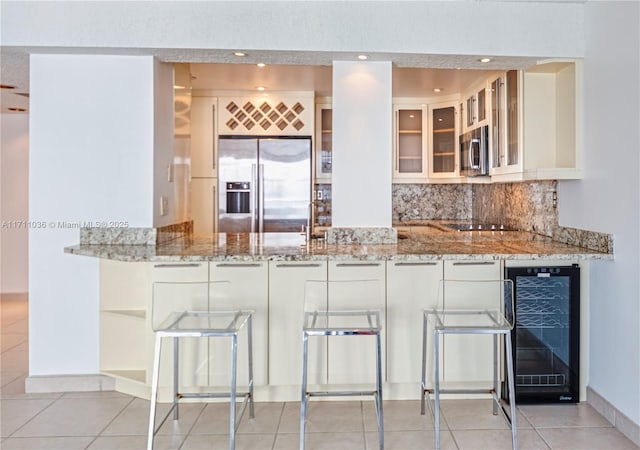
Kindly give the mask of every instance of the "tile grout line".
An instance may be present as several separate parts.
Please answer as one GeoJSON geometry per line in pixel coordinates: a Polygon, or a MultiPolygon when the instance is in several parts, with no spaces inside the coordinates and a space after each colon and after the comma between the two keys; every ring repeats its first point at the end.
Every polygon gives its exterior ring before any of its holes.
{"type": "MultiPolygon", "coordinates": [[[[6,438],[12,437],[13,438],[19,438],[19,436],[14,436],[15,432],[16,433],[23,428],[41,414],[48,409],[55,403],[62,398],[62,394],[58,398],[54,399],[50,399],[51,400],[52,400],[49,404],[39,411],[33,416],[24,423],[10,434],[9,436],[6,436],[6,438]]],[[[46,399],[44,400],[50,400],[46,399]]],[[[28,437],[30,436],[25,436],[28,437]]]]}
{"type": "Polygon", "coordinates": [[[126,409],[135,399],[135,397],[133,397],[129,399],[129,400],[118,413],[114,415],[114,416],[93,438],[93,439],[86,448],[88,448],[100,437],[102,437],[102,435],[107,428],[114,422],[119,415],[123,413],[126,409]]]}
{"type": "Polygon", "coordinates": [[[272,444],[271,449],[275,450],[276,442],[277,442],[281,424],[283,416],[284,416],[284,410],[286,406],[287,402],[282,402],[282,406],[279,417],[278,422],[272,444]]]}
{"type": "MultiPolygon", "coordinates": [[[[208,404],[206,402],[205,405],[201,410],[194,420],[191,426],[188,430],[186,434],[184,434],[183,438],[179,446],[178,445],[178,449],[182,449],[186,442],[201,416],[203,415],[206,408],[208,404]]],[[[148,440],[148,430],[145,435],[148,440]]],[[[176,436],[173,433],[172,436],[176,436]]],[[[148,424],[148,419],[147,421],[147,426],[148,424]]]]}

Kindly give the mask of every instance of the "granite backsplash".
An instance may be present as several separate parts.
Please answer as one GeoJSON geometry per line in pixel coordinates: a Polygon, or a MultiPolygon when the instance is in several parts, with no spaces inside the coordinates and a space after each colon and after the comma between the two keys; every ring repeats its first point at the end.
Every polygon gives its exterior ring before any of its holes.
{"type": "Polygon", "coordinates": [[[553,231],[558,224],[557,203],[557,181],[537,181],[533,182],[511,183],[478,184],[473,185],[473,218],[479,222],[503,225],[508,228],[526,231],[530,231],[549,236],[553,236],[553,231]]]}
{"type": "MultiPolygon", "coordinates": [[[[501,224],[514,229],[536,232],[550,237],[558,223],[558,217],[554,199],[557,191],[557,181],[538,181],[540,182],[483,184],[393,184],[392,189],[392,221],[397,222],[406,222],[424,220],[474,220],[485,223],[501,224]]],[[[331,184],[319,184],[314,187],[316,191],[315,210],[316,224],[322,226],[331,226],[331,184]]]]}
{"type": "MultiPolygon", "coordinates": [[[[613,237],[609,234],[563,227],[558,225],[557,194],[557,180],[510,183],[476,184],[393,184],[392,189],[392,220],[397,223],[425,220],[473,220],[488,224],[503,225],[508,228],[533,232],[550,237],[557,241],[607,253],[613,253],[613,237]]],[[[316,184],[315,212],[316,224],[322,226],[331,226],[331,184],[316,184]]]]}
{"type": "MultiPolygon", "coordinates": [[[[465,184],[393,184],[392,189],[392,221],[397,222],[424,220],[472,220],[472,186],[465,184]]],[[[315,223],[320,226],[331,226],[331,184],[317,184],[314,188],[316,193],[315,208],[315,223]]]]}

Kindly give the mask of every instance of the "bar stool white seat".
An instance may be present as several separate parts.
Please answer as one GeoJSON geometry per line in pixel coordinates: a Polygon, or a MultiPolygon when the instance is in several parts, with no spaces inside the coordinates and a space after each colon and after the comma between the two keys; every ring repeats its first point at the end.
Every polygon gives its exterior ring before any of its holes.
{"type": "Polygon", "coordinates": [[[432,308],[423,310],[423,341],[421,397],[421,414],[425,415],[425,400],[427,400],[434,417],[435,439],[435,448],[440,449],[440,394],[476,394],[485,393],[491,395],[493,402],[493,414],[501,413],[511,428],[513,449],[517,450],[517,437],[515,397],[511,334],[514,323],[513,285],[511,280],[440,280],[437,300],[432,308]],[[448,334],[453,335],[493,335],[493,386],[485,389],[444,389],[440,387],[440,370],[441,366],[440,355],[441,337],[448,334]],[[500,336],[504,339],[505,351],[505,362],[507,374],[507,385],[509,394],[509,415],[500,403],[500,381],[499,372],[500,336]],[[433,388],[427,387],[427,378],[428,328],[432,328],[433,338],[433,388]],[[431,394],[435,399],[432,405],[431,394]]]}
{"type": "Polygon", "coordinates": [[[382,392],[382,357],[381,334],[381,310],[361,308],[369,302],[380,292],[380,281],[374,280],[324,281],[306,281],[305,288],[304,318],[302,331],[303,347],[303,361],[300,422],[300,450],[305,448],[305,427],[310,397],[353,396],[374,396],[379,435],[379,449],[384,450],[384,438],[382,392]],[[369,390],[333,390],[309,391],[308,383],[309,337],[326,337],[345,336],[374,337],[376,365],[375,386],[369,390]]]}
{"type": "MultiPolygon", "coordinates": [[[[155,342],[147,448],[152,450],[155,435],[173,411],[173,420],[179,419],[179,401],[183,399],[230,398],[229,425],[229,449],[234,450],[237,428],[248,403],[251,417],[254,418],[253,391],[252,327],[252,310],[216,309],[222,299],[227,307],[233,300],[229,298],[230,283],[226,281],[214,282],[157,282],[153,284],[152,315],[152,322],[155,333],[155,342]],[[191,387],[188,392],[183,392],[180,384],[181,340],[187,338],[229,338],[230,358],[229,364],[230,378],[229,388],[221,392],[215,390],[210,385],[191,387]],[[173,338],[173,375],[172,406],[156,427],[156,416],[160,374],[162,342],[168,338],[173,338]],[[237,391],[238,347],[239,332],[244,328],[247,334],[248,372],[248,383],[246,391],[237,391]],[[236,415],[236,402],[238,398],[243,398],[241,410],[236,415]]],[[[207,365],[217,363],[210,360],[210,346],[206,339],[202,346],[206,351],[204,356],[200,355],[207,365]]],[[[191,362],[197,366],[201,362],[191,362]]]]}

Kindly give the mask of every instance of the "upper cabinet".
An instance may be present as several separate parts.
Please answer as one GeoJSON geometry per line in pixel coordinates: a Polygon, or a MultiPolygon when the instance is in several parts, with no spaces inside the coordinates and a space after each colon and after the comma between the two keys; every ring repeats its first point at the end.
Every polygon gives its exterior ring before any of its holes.
{"type": "Polygon", "coordinates": [[[491,114],[492,120],[490,141],[491,174],[493,181],[508,181],[552,179],[581,179],[581,94],[582,86],[580,61],[564,61],[554,60],[540,63],[523,72],[509,71],[491,81],[491,114]]]}
{"type": "Polygon", "coordinates": [[[270,135],[311,136],[314,131],[314,92],[292,92],[285,95],[274,94],[267,97],[260,95],[219,97],[218,127],[220,135],[255,135],[259,136],[270,135]]]}
{"type": "Polygon", "coordinates": [[[486,81],[482,80],[481,82],[468,91],[462,96],[460,126],[460,134],[488,124],[488,120],[489,116],[487,112],[487,108],[489,103],[486,81]]]}
{"type": "Polygon", "coordinates": [[[323,183],[327,183],[331,182],[332,164],[332,108],[331,103],[320,103],[316,105],[315,118],[316,122],[315,145],[315,176],[316,182],[323,183]]]}
{"type": "Polygon", "coordinates": [[[522,75],[520,71],[512,70],[490,79],[489,84],[490,95],[489,102],[491,112],[489,116],[491,121],[489,140],[490,175],[514,174],[522,172],[522,152],[520,119],[522,115],[522,102],[521,97],[522,75]]]}
{"type": "Polygon", "coordinates": [[[580,61],[550,61],[539,64],[524,72],[523,87],[523,127],[524,149],[524,179],[572,179],[581,178],[582,118],[581,114],[582,68],[580,61]]]}
{"type": "Polygon", "coordinates": [[[457,120],[457,101],[436,104],[429,105],[428,110],[429,134],[429,144],[428,148],[429,162],[429,178],[446,178],[457,177],[459,173],[458,136],[458,131],[456,128],[457,120]]]}
{"type": "Polygon", "coordinates": [[[217,167],[216,146],[217,138],[216,121],[217,97],[199,97],[193,96],[191,103],[191,176],[197,178],[215,178],[217,175],[217,167]]]}
{"type": "Polygon", "coordinates": [[[421,105],[411,105],[403,104],[394,106],[394,163],[393,176],[394,180],[403,181],[416,180],[418,181],[426,176],[426,160],[425,156],[426,142],[426,124],[427,116],[425,107],[421,105]]]}

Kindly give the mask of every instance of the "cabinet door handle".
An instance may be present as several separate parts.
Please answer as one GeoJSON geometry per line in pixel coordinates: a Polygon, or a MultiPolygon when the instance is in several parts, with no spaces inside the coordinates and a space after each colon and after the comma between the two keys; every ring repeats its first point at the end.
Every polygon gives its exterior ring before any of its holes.
{"type": "Polygon", "coordinates": [[[398,266],[434,266],[438,265],[438,262],[397,262],[393,265],[398,266]]]}
{"type": "Polygon", "coordinates": [[[215,103],[212,107],[212,149],[211,147],[212,155],[212,169],[215,170],[216,168],[216,150],[215,152],[216,144],[216,136],[217,138],[216,129],[216,106],[215,103]]]}
{"type": "Polygon", "coordinates": [[[216,208],[217,202],[216,188],[215,184],[212,188],[213,197],[212,200],[212,207],[213,205],[212,212],[212,232],[216,234],[216,226],[217,206],[216,208]]]}
{"type": "Polygon", "coordinates": [[[236,263],[238,264],[232,263],[220,263],[222,264],[217,264],[216,267],[261,267],[261,264],[257,263],[236,263]]]}
{"type": "Polygon", "coordinates": [[[370,263],[339,263],[335,266],[340,267],[369,267],[378,266],[381,264],[372,262],[370,263]]]}
{"type": "Polygon", "coordinates": [[[315,267],[321,267],[321,263],[296,263],[292,264],[277,264],[276,267],[279,268],[294,268],[315,267]]]}
{"type": "Polygon", "coordinates": [[[476,262],[454,262],[453,265],[456,266],[472,266],[489,265],[493,265],[497,262],[493,261],[478,261],[476,262]]]}
{"type": "Polygon", "coordinates": [[[155,263],[154,268],[186,268],[199,267],[202,265],[199,263],[188,263],[184,264],[176,263],[163,263],[161,264],[156,264],[155,263]]]}
{"type": "Polygon", "coordinates": [[[399,120],[399,110],[395,112],[396,131],[395,134],[395,147],[394,149],[395,153],[394,157],[395,169],[396,173],[399,169],[399,156],[400,158],[399,151],[399,125],[400,127],[399,120]]]}

